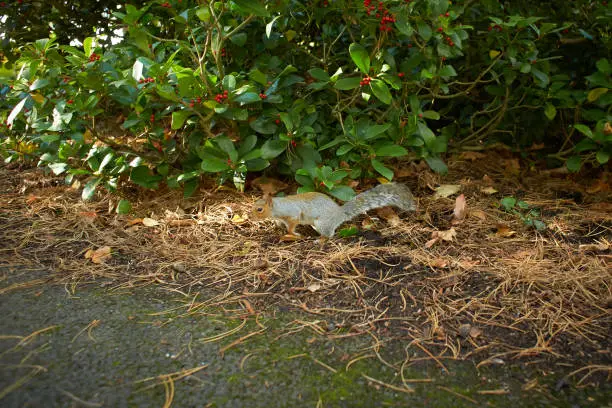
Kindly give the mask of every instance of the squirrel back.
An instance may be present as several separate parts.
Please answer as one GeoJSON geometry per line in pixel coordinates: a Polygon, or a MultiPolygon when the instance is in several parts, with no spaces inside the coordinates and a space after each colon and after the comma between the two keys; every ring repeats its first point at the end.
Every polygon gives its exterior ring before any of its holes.
{"type": "Polygon", "coordinates": [[[332,237],[339,225],[369,210],[386,206],[394,206],[406,211],[411,211],[416,209],[414,197],[407,186],[395,183],[388,183],[379,185],[358,195],[353,199],[340,206],[331,198],[323,194],[314,192],[293,195],[286,197],[274,197],[266,196],[255,203],[250,218],[256,220],[270,218],[282,222],[287,228],[289,234],[296,235],[294,229],[299,224],[311,225],[323,236],[332,237]]]}

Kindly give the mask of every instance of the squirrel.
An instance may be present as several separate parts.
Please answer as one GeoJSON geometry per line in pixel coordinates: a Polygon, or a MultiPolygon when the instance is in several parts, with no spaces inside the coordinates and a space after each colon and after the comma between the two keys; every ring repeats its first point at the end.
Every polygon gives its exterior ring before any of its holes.
{"type": "Polygon", "coordinates": [[[406,211],[412,211],[416,209],[415,200],[409,188],[403,184],[391,183],[385,183],[363,192],[341,206],[328,196],[317,192],[309,192],[283,197],[272,197],[268,194],[255,202],[249,218],[255,220],[274,219],[285,225],[290,236],[300,236],[294,231],[297,225],[311,225],[322,237],[332,237],[337,227],[349,220],[372,209],[388,206],[394,206],[406,211]]]}

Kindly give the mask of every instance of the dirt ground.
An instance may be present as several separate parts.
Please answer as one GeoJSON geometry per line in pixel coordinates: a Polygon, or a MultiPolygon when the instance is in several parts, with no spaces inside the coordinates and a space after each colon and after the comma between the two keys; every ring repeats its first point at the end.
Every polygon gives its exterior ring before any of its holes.
{"type": "MultiPolygon", "coordinates": [[[[89,284],[117,291],[151,286],[174,294],[183,301],[171,309],[176,318],[204,317],[213,307],[248,324],[215,340],[229,348],[242,347],[266,332],[255,322],[269,310],[304,313],[286,329],[286,336],[305,334],[330,341],[356,338],[369,344],[344,356],[346,364],[371,359],[403,376],[404,369],[430,364],[447,373],[455,362],[470,361],[478,371],[494,367],[526,367],[544,377],[554,372],[558,380],[553,387],[608,387],[612,374],[610,339],[612,295],[611,286],[612,196],[608,171],[570,175],[561,170],[549,171],[502,152],[464,154],[449,163],[449,175],[439,176],[416,164],[397,167],[398,181],[408,184],[419,201],[417,213],[373,212],[352,222],[362,230],[355,236],[320,242],[314,232],[303,227],[303,240],[282,241],[283,231],[270,222],[254,223],[245,217],[258,192],[241,193],[206,182],[195,196],[185,200],[177,190],[151,192],[125,188],[118,194],[100,192],[92,202],[80,202],[80,190],[33,168],[1,168],[0,220],[2,224],[0,268],[49,268],[53,273],[33,278],[4,279],[0,296],[49,284],[63,285],[69,293],[89,284]],[[114,210],[120,198],[129,198],[134,207],[131,215],[117,215],[114,210]],[[504,209],[502,199],[514,197],[516,205],[504,209]],[[465,198],[465,211],[461,207],[460,194],[465,198]]],[[[543,381],[532,378],[523,389],[539,388],[543,381]]]]}

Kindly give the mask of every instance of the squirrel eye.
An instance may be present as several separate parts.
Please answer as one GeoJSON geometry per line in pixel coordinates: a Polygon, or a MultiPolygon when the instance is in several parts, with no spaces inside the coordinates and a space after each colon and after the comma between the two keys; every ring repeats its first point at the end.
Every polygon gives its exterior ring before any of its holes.
{"type": "Polygon", "coordinates": [[[264,209],[262,208],[264,207],[257,207],[256,211],[261,213],[261,211],[262,213],[264,209]]]}

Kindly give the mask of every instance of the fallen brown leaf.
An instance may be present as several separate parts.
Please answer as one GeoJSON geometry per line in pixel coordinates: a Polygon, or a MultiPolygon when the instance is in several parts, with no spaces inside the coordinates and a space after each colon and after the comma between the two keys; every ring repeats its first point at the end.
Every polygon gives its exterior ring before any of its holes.
{"type": "Polygon", "coordinates": [[[143,218],[142,220],[142,224],[148,227],[150,227],[159,226],[159,222],[157,220],[150,218],[143,218]]]}
{"type": "Polygon", "coordinates": [[[474,151],[468,151],[461,153],[460,158],[461,159],[475,161],[486,157],[486,155],[482,153],[474,151]]]}
{"type": "Polygon", "coordinates": [[[496,235],[500,237],[510,237],[516,234],[516,232],[510,229],[511,228],[506,225],[502,224],[497,224],[496,227],[496,235]]]}
{"type": "Polygon", "coordinates": [[[481,210],[470,210],[469,215],[471,217],[477,218],[480,220],[486,220],[487,216],[485,212],[481,210]]]}
{"type": "Polygon", "coordinates": [[[461,189],[461,185],[456,184],[458,185],[443,184],[436,188],[435,187],[435,192],[433,196],[435,198],[445,198],[455,194],[461,189]]]}
{"type": "Polygon", "coordinates": [[[436,268],[444,268],[448,266],[448,261],[442,258],[437,258],[429,264],[431,265],[429,266],[436,268]]]}
{"type": "Polygon", "coordinates": [[[86,252],[84,256],[86,259],[90,259],[94,263],[99,264],[103,262],[107,259],[111,257],[111,246],[104,246],[94,250],[90,249],[86,252]]]}
{"type": "Polygon", "coordinates": [[[490,195],[497,193],[499,191],[494,188],[490,186],[488,187],[482,188],[480,191],[485,194],[490,195]]]}
{"type": "Polygon", "coordinates": [[[136,225],[136,224],[140,224],[143,222],[143,218],[136,218],[134,219],[128,220],[127,224],[126,222],[126,227],[130,227],[136,225]]]}
{"type": "Polygon", "coordinates": [[[611,248],[611,244],[607,242],[597,242],[599,243],[591,244],[583,244],[579,245],[579,249],[580,251],[589,252],[598,252],[605,251],[611,248]]]}
{"type": "Polygon", "coordinates": [[[442,240],[447,241],[453,241],[453,240],[456,236],[456,231],[455,229],[451,227],[449,230],[442,231],[438,231],[438,235],[442,240]]]}
{"type": "Polygon", "coordinates": [[[395,226],[400,225],[401,221],[399,217],[395,211],[392,208],[388,207],[384,207],[376,210],[377,215],[381,218],[385,220],[390,226],[395,226]]]}
{"type": "Polygon", "coordinates": [[[247,220],[248,222],[248,217],[245,215],[241,216],[237,214],[233,214],[235,215],[230,219],[231,223],[232,223],[237,225],[245,223],[247,220]]]}

